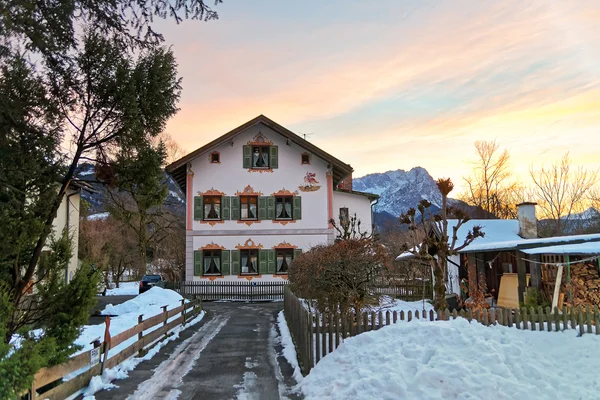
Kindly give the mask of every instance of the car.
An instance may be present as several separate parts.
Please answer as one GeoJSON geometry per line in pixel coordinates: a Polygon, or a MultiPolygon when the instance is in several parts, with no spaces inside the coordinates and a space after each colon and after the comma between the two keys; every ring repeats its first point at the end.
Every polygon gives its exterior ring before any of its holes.
{"type": "Polygon", "coordinates": [[[153,287],[156,286],[160,287],[164,287],[164,281],[160,275],[153,274],[151,275],[144,275],[141,280],[139,284],[139,294],[141,294],[147,291],[153,287]]]}

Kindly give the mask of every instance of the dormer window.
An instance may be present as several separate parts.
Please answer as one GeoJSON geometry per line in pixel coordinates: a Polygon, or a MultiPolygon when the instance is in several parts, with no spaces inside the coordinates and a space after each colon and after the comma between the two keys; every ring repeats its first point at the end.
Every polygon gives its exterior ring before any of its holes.
{"type": "Polygon", "coordinates": [[[305,153],[307,152],[301,154],[301,164],[310,164],[310,157],[309,153],[305,153]]]}
{"type": "Polygon", "coordinates": [[[220,163],[220,153],[215,151],[210,153],[210,163],[216,164],[220,163]]]}

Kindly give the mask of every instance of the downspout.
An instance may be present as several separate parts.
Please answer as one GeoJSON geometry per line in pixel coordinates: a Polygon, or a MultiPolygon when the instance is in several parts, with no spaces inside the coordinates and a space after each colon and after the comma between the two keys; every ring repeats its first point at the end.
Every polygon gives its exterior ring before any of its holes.
{"type": "Polygon", "coordinates": [[[372,234],[375,233],[376,230],[376,226],[374,222],[374,206],[378,204],[379,200],[379,196],[375,201],[371,203],[371,220],[372,230],[372,234]]]}

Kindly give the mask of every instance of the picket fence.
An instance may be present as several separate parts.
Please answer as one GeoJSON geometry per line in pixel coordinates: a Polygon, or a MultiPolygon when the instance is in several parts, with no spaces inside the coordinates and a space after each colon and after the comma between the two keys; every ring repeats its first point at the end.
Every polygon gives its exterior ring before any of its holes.
{"type": "Polygon", "coordinates": [[[593,333],[600,334],[600,314],[597,306],[581,308],[575,307],[550,310],[550,308],[494,309],[487,310],[451,312],[447,310],[443,312],[426,311],[404,312],[393,311],[365,312],[359,315],[352,313],[326,313],[322,314],[309,312],[293,292],[286,287],[284,298],[284,314],[295,345],[298,359],[302,372],[305,376],[324,357],[335,350],[346,338],[402,321],[408,322],[416,320],[435,321],[463,318],[481,323],[487,326],[497,324],[523,330],[556,332],[567,329],[577,329],[580,335],[593,333]]]}
{"type": "Polygon", "coordinates": [[[260,301],[279,301],[283,300],[284,292],[284,288],[290,283],[286,280],[278,281],[232,281],[219,280],[215,281],[196,281],[174,282],[167,282],[165,287],[176,291],[183,296],[197,296],[201,297],[203,301],[226,300],[233,300],[253,302],[260,301]]]}
{"type": "MultiPolygon", "coordinates": [[[[186,321],[193,319],[202,309],[201,299],[195,299],[187,303],[183,299],[181,305],[170,310],[163,306],[163,312],[144,320],[141,314],[138,319],[138,324],[129,329],[113,336],[109,336],[105,331],[105,338],[111,337],[103,342],[96,341],[93,349],[79,354],[69,359],[66,363],[42,369],[36,373],[31,389],[27,393],[29,399],[64,399],[87,387],[93,376],[100,375],[104,369],[112,368],[136,354],[141,355],[156,344],[159,340],[168,336],[169,331],[179,325],[185,325],[186,321]],[[137,335],[137,339],[134,343],[108,358],[108,353],[110,349],[137,335]],[[63,380],[63,378],[75,372],[86,368],[88,369],[69,380],[63,380]],[[162,326],[144,335],[144,331],[160,324],[162,326]],[[179,316],[171,321],[168,320],[178,315],[179,316]]],[[[109,324],[108,321],[111,317],[107,317],[107,328],[109,324]]]]}

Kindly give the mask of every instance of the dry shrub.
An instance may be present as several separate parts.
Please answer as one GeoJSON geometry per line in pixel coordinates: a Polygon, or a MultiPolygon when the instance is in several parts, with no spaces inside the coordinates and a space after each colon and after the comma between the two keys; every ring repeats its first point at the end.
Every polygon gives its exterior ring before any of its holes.
{"type": "Polygon", "coordinates": [[[379,304],[379,295],[373,290],[376,281],[380,281],[388,269],[388,258],[383,248],[374,238],[368,237],[340,240],[331,245],[317,246],[295,259],[290,266],[289,277],[293,290],[301,297],[307,299],[320,312],[340,311],[345,312],[352,310],[358,312],[365,307],[379,304]]]}

